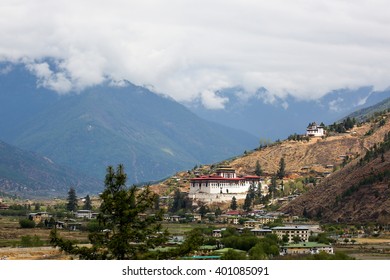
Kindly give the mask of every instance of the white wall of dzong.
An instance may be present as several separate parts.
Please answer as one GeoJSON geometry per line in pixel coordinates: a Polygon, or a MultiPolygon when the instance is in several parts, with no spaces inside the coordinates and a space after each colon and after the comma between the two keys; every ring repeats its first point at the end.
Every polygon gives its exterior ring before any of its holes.
{"type": "MultiPolygon", "coordinates": [[[[190,188],[190,194],[199,192],[211,194],[218,194],[225,193],[223,194],[236,193],[234,194],[243,193],[247,193],[252,182],[248,181],[241,180],[239,181],[230,182],[228,181],[202,181],[192,182],[190,188]]],[[[257,188],[257,183],[255,183],[255,184],[257,188]]]]}

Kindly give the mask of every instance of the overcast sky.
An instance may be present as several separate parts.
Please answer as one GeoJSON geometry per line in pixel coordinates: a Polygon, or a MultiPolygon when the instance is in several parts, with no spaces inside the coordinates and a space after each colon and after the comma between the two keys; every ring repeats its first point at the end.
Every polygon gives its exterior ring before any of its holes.
{"type": "Polygon", "coordinates": [[[366,1],[320,0],[168,0],[110,1],[88,0],[79,1],[59,0],[0,0],[0,61],[22,62],[39,78],[40,84],[62,93],[98,84],[106,80],[118,81],[126,79],[138,85],[146,85],[179,101],[190,101],[199,97],[207,108],[223,108],[225,99],[218,97],[217,89],[241,85],[251,94],[260,87],[266,87],[271,94],[282,97],[289,93],[298,98],[318,98],[331,90],[348,87],[353,88],[365,85],[372,85],[378,90],[390,87],[390,12],[388,1],[370,0],[366,1]],[[44,58],[51,58],[55,63],[55,69],[45,62],[44,58]]]}

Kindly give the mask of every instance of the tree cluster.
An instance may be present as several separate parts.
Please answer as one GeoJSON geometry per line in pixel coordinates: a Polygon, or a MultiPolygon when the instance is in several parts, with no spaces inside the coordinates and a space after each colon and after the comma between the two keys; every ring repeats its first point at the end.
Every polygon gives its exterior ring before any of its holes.
{"type": "Polygon", "coordinates": [[[295,133],[290,135],[289,135],[287,139],[287,140],[294,141],[309,141],[310,137],[306,136],[307,135],[302,135],[295,133]]]}
{"type": "Polygon", "coordinates": [[[380,156],[381,156],[381,160],[384,161],[384,153],[390,150],[390,132],[386,133],[388,134],[385,134],[383,142],[382,142],[378,144],[374,144],[372,148],[366,152],[365,156],[362,158],[360,158],[359,163],[361,166],[380,156]]]}
{"type": "MultiPolygon", "coordinates": [[[[222,244],[227,248],[230,248],[247,252],[249,259],[255,260],[259,260],[270,259],[274,257],[279,255],[279,241],[276,235],[272,234],[268,234],[263,238],[259,238],[254,236],[249,232],[245,232],[239,235],[237,233],[235,229],[230,231],[226,230],[221,240],[222,244]]],[[[225,259],[233,258],[238,259],[237,256],[241,256],[241,259],[247,259],[246,254],[239,254],[227,251],[228,256],[225,259]]]]}
{"type": "Polygon", "coordinates": [[[353,128],[356,123],[357,123],[355,118],[353,118],[347,117],[347,118],[342,121],[343,122],[336,123],[336,122],[331,125],[328,126],[328,130],[331,131],[333,131],[339,133],[344,133],[349,130],[353,128]]]}

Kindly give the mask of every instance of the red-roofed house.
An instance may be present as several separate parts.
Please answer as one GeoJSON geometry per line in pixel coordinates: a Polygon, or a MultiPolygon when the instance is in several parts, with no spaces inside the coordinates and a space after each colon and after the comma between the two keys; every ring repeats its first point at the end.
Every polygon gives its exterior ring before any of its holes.
{"type": "Polygon", "coordinates": [[[204,176],[197,177],[191,179],[190,186],[190,194],[198,193],[200,192],[212,194],[234,193],[235,194],[243,193],[247,193],[249,188],[251,184],[255,184],[256,188],[260,181],[260,176],[251,176],[237,177],[235,170],[229,167],[223,167],[218,169],[216,175],[204,176]]]}

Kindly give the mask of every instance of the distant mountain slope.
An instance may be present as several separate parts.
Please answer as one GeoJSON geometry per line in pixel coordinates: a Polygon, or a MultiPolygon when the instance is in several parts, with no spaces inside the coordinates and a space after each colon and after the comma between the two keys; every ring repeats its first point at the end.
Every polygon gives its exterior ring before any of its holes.
{"type": "Polygon", "coordinates": [[[298,133],[304,133],[307,123],[315,121],[319,123],[323,122],[328,125],[361,108],[373,105],[386,98],[390,98],[390,90],[380,91],[373,91],[373,87],[363,87],[356,89],[344,89],[332,91],[321,98],[317,100],[303,99],[301,100],[288,96],[284,99],[271,97],[265,89],[260,89],[253,95],[246,94],[244,89],[240,88],[236,88],[226,89],[219,92],[219,96],[228,100],[225,104],[225,108],[218,110],[210,110],[197,103],[188,105],[190,109],[200,116],[218,123],[229,123],[230,126],[242,129],[255,135],[261,138],[274,140],[287,138],[289,134],[298,133]]]}
{"type": "MultiPolygon", "coordinates": [[[[280,210],[295,215],[306,216],[310,218],[317,218],[324,222],[371,222],[390,223],[390,217],[390,140],[387,136],[387,149],[379,149],[375,156],[372,156],[369,161],[364,160],[365,153],[359,158],[354,160],[339,171],[333,173],[322,182],[308,192],[294,200],[280,210]]],[[[378,143],[383,142],[384,135],[389,133],[390,129],[390,123],[388,119],[386,124],[380,127],[371,135],[367,139],[367,143],[370,142],[372,147],[381,147],[378,143]]]]}
{"type": "Polygon", "coordinates": [[[352,113],[345,117],[345,120],[347,117],[354,118],[359,121],[363,121],[369,118],[376,113],[390,109],[390,97],[372,106],[358,110],[352,113]]]}
{"type": "Polygon", "coordinates": [[[44,155],[63,165],[70,166],[101,180],[104,178],[106,166],[124,163],[129,179],[129,183],[134,183],[161,179],[170,175],[179,170],[191,168],[196,164],[218,161],[241,153],[245,150],[254,148],[259,140],[248,133],[209,122],[198,117],[183,106],[172,100],[155,94],[144,88],[129,83],[124,87],[115,87],[104,85],[88,89],[78,94],[72,94],[59,97],[44,89],[42,94],[38,94],[30,84],[31,80],[25,81],[23,74],[21,79],[22,89],[17,83],[6,88],[0,88],[0,94],[5,102],[0,104],[0,110],[12,105],[14,109],[7,109],[8,115],[3,112],[1,117],[7,121],[0,124],[0,136],[8,142],[19,147],[44,155]],[[15,103],[13,97],[16,93],[19,103],[15,103]],[[29,103],[23,103],[24,95],[29,103]],[[15,117],[14,110],[20,113],[15,117]]]}
{"type": "Polygon", "coordinates": [[[97,193],[102,189],[103,184],[94,179],[89,178],[67,168],[65,168],[54,163],[49,159],[30,152],[25,151],[12,146],[0,141],[0,190],[9,194],[13,194],[24,197],[37,197],[60,196],[65,196],[70,187],[74,187],[78,194],[97,193]]]}

